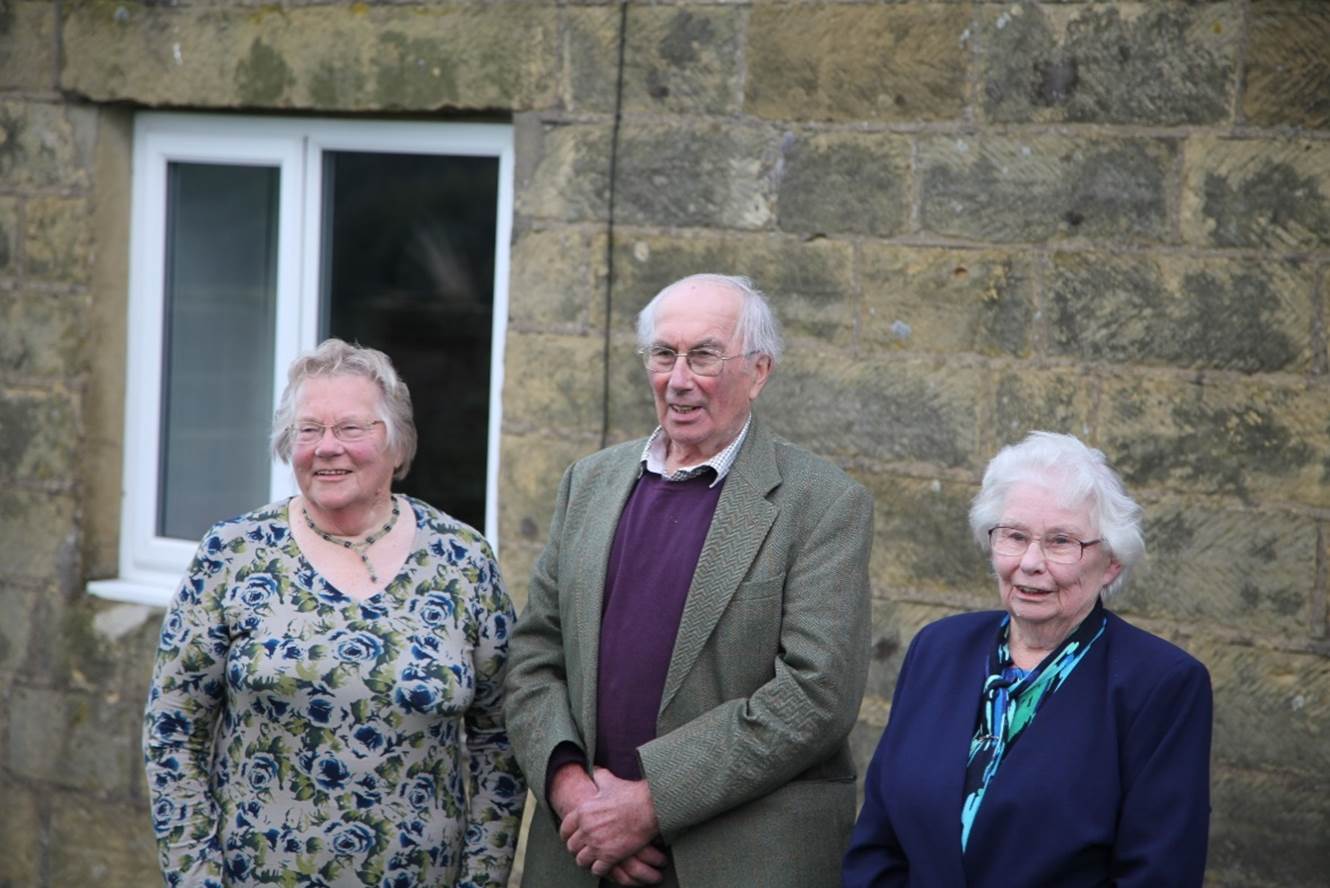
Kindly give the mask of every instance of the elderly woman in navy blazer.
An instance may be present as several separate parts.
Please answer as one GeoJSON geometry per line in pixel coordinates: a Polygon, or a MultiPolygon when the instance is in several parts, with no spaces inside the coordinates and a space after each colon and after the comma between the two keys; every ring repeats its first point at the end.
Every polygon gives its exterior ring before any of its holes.
{"type": "Polygon", "coordinates": [[[843,866],[844,886],[1016,886],[1199,886],[1203,882],[1209,819],[1209,756],[1213,707],[1208,673],[1201,663],[1174,645],[1129,624],[1104,607],[1144,552],[1139,509],[1101,453],[1071,436],[1037,431],[992,459],[969,516],[976,541],[989,552],[1004,610],[950,616],[922,629],[909,647],[897,682],[890,719],[866,775],[865,798],[843,866]]]}

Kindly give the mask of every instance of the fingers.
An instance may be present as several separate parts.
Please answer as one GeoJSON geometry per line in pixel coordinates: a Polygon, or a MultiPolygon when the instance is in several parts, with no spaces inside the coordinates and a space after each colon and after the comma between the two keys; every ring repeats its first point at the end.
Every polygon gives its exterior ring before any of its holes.
{"type": "Polygon", "coordinates": [[[664,851],[653,845],[648,844],[640,849],[634,856],[638,860],[650,867],[659,870],[668,864],[668,858],[664,851]]]}
{"type": "MultiPolygon", "coordinates": [[[[657,865],[652,865],[645,861],[643,853],[639,850],[639,853],[622,861],[614,871],[621,871],[630,881],[622,884],[651,885],[660,883],[664,878],[661,870],[665,862],[663,854],[656,853],[661,859],[661,863],[657,865]]],[[[643,849],[643,851],[653,850],[657,849],[643,849]]]]}
{"type": "Polygon", "coordinates": [[[569,843],[569,850],[576,854],[576,849],[573,848],[570,841],[572,837],[577,831],[580,825],[581,813],[580,808],[572,808],[562,820],[560,826],[560,837],[567,843],[569,843]]]}

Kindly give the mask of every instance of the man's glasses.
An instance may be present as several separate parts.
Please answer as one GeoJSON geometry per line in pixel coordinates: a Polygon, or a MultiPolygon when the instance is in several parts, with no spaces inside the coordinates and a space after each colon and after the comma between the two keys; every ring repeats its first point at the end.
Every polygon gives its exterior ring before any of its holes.
{"type": "Polygon", "coordinates": [[[753,352],[731,355],[725,355],[714,349],[702,347],[680,352],[661,345],[638,349],[638,354],[642,357],[644,365],[651,373],[667,373],[672,371],[678,359],[684,358],[690,371],[699,376],[718,376],[722,371],[726,361],[737,358],[750,356],[753,352]]]}

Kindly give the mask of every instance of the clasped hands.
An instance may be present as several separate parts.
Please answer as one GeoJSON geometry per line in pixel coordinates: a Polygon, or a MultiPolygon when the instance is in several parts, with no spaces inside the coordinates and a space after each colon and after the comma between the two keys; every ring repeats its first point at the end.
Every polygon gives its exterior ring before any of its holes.
{"type": "Polygon", "coordinates": [[[579,866],[624,886],[654,885],[662,881],[662,870],[667,863],[666,855],[651,843],[659,830],[649,786],[645,780],[622,780],[600,766],[590,775],[578,764],[565,764],[555,773],[550,790],[550,804],[561,820],[560,835],[579,866]]]}

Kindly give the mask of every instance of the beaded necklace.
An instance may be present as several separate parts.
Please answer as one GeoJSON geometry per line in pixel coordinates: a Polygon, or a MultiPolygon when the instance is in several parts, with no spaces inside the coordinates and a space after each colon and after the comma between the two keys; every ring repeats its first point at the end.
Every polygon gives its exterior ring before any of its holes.
{"type": "Polygon", "coordinates": [[[331,534],[317,526],[309,515],[303,502],[301,507],[307,526],[319,536],[329,542],[351,550],[359,556],[367,570],[371,583],[378,585],[379,579],[368,557],[368,549],[392,530],[400,514],[400,509],[396,497],[392,497],[393,508],[390,517],[382,528],[368,535],[361,541],[355,542],[340,535],[331,534]]]}

